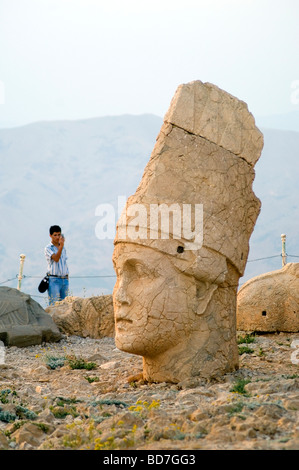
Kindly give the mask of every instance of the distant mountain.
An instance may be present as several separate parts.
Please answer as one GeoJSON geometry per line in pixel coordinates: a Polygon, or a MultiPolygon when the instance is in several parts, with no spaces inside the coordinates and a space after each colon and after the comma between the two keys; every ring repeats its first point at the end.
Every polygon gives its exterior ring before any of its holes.
{"type": "Polygon", "coordinates": [[[299,187],[298,183],[299,173],[299,132],[285,131],[261,128],[264,135],[264,148],[255,168],[256,175],[253,187],[255,193],[262,202],[262,208],[250,241],[250,252],[245,274],[241,282],[245,281],[254,276],[281,267],[281,234],[287,234],[286,250],[288,255],[288,262],[299,262],[299,187]],[[279,257],[256,261],[251,260],[277,255],[279,257]]]}
{"type": "MultiPolygon", "coordinates": [[[[38,277],[23,279],[22,289],[32,295],[38,295],[37,286],[39,279],[46,271],[46,264],[43,251],[45,246],[50,240],[48,230],[50,225],[57,224],[61,225],[65,235],[71,275],[79,278],[71,280],[71,290],[74,295],[87,295],[111,292],[116,278],[103,277],[91,278],[85,276],[99,276],[114,275],[111,259],[114,244],[109,240],[99,240],[95,234],[95,228],[99,218],[95,216],[96,207],[100,204],[108,203],[113,205],[117,211],[118,196],[128,196],[135,192],[136,186],[142,176],[143,170],[149,158],[162,122],[161,118],[152,115],[132,116],[109,117],[78,121],[41,122],[17,128],[0,130],[0,282],[13,278],[19,271],[19,254],[25,253],[24,275],[38,277]]],[[[17,281],[7,284],[16,287],[17,281]]]]}
{"type": "MultiPolygon", "coordinates": [[[[12,279],[5,284],[16,288],[20,253],[26,254],[22,290],[34,296],[43,305],[45,297],[38,293],[37,285],[47,270],[43,250],[49,240],[48,227],[53,224],[61,225],[65,235],[71,275],[71,291],[73,295],[86,296],[112,292],[115,278],[111,260],[113,249],[113,240],[99,240],[94,232],[99,218],[95,215],[97,206],[104,203],[112,204],[115,209],[115,223],[118,217],[117,206],[119,196],[127,197],[135,192],[153,148],[163,120],[153,115],[124,115],[76,121],[41,122],[15,128],[0,130],[0,283],[12,279]]],[[[287,251],[293,255],[299,255],[298,170],[299,132],[265,129],[261,129],[264,133],[265,145],[260,159],[256,166],[255,192],[262,202],[262,210],[251,238],[249,260],[242,282],[260,273],[279,268],[281,264],[281,233],[287,233],[287,251]],[[266,256],[265,260],[253,261],[266,256]]],[[[297,261],[289,256],[288,261],[297,261]]]]}

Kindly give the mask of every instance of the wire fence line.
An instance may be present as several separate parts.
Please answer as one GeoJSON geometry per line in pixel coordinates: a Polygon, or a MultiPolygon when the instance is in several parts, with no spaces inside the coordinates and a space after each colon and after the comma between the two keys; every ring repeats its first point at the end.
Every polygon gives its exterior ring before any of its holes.
{"type": "MultiPolygon", "coordinates": [[[[89,278],[112,278],[117,276],[115,275],[98,275],[90,276],[92,275],[88,275],[84,276],[69,276],[70,279],[89,278]]],[[[38,276],[24,275],[23,274],[22,279],[27,279],[25,278],[32,279],[42,279],[43,276],[42,275],[38,276]]],[[[0,285],[5,284],[8,282],[14,281],[19,278],[17,274],[14,278],[6,279],[8,280],[0,282],[0,285]]]]}
{"type": "MultiPolygon", "coordinates": [[[[94,278],[114,278],[117,276],[115,275],[88,275],[84,276],[69,276],[70,279],[75,279],[94,278]]],[[[27,278],[28,279],[42,279],[43,276],[22,275],[22,280],[27,278]]],[[[5,281],[0,282],[0,286],[1,285],[14,281],[16,281],[19,277],[17,274],[14,278],[10,278],[5,281]]],[[[47,295],[44,296],[40,295],[31,294],[31,298],[32,297],[38,298],[46,300],[47,299],[47,295]]]]}
{"type": "Polygon", "coordinates": [[[291,255],[286,253],[285,255],[281,254],[265,257],[253,259],[251,260],[247,260],[247,263],[252,262],[268,259],[279,257],[281,257],[285,256],[289,258],[299,258],[299,255],[291,255]]]}
{"type": "MultiPolygon", "coordinates": [[[[116,277],[115,273],[114,275],[94,275],[74,276],[69,276],[70,279],[77,279],[98,278],[111,278],[116,277]]],[[[263,260],[275,258],[284,256],[282,254],[283,253],[275,255],[266,257],[265,257],[248,260],[247,263],[260,261],[263,260]]],[[[22,279],[30,278],[35,279],[42,279],[42,275],[37,276],[27,275],[22,275],[22,279]]],[[[19,277],[18,276],[17,274],[14,278],[11,278],[1,282],[0,281],[0,285],[2,285],[15,280],[19,277]]],[[[299,255],[295,255],[287,254],[285,256],[291,258],[299,258],[299,255]]]]}
{"type": "MultiPolygon", "coordinates": [[[[72,279],[85,278],[103,278],[116,277],[116,275],[88,275],[84,276],[70,276],[68,277],[72,279]]],[[[43,276],[31,276],[23,275],[23,278],[36,278],[38,279],[42,277],[43,276]]]]}
{"type": "Polygon", "coordinates": [[[13,278],[9,279],[0,283],[0,285],[4,284],[11,281],[16,280],[17,276],[17,274],[15,278],[13,278]]]}

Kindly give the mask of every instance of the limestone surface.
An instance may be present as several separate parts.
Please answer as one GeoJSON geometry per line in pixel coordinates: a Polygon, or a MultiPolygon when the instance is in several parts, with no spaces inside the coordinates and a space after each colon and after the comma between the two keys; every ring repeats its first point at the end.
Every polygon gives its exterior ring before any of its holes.
{"type": "Polygon", "coordinates": [[[25,347],[31,345],[40,344],[43,342],[59,341],[62,336],[58,328],[48,313],[35,301],[28,295],[16,289],[2,286],[0,288],[0,340],[7,346],[12,346],[25,347]]]}
{"type": "Polygon", "coordinates": [[[299,332],[299,263],[289,263],[280,269],[257,276],[249,280],[240,288],[237,298],[237,327],[245,331],[276,332],[276,331],[287,332],[299,332]]]}
{"type": "Polygon", "coordinates": [[[95,296],[88,298],[68,297],[62,301],[56,303],[52,306],[45,309],[52,317],[55,323],[64,334],[74,335],[93,338],[113,337],[115,332],[113,304],[112,295],[105,295],[101,296],[95,296]]]}
{"type": "Polygon", "coordinates": [[[263,137],[245,103],[213,85],[195,81],[179,87],[167,112],[150,159],[135,194],[130,197],[118,222],[113,258],[117,279],[113,295],[116,326],[116,345],[122,350],[143,356],[144,376],[147,380],[178,382],[188,377],[198,376],[207,377],[218,375],[238,367],[238,358],[235,335],[236,327],[236,297],[239,277],[243,275],[249,250],[249,240],[260,210],[260,202],[253,192],[254,166],[260,155],[263,144],[263,137]]]}
{"type": "Polygon", "coordinates": [[[192,134],[199,135],[212,142],[230,151],[235,155],[239,155],[249,163],[253,165],[257,162],[263,147],[263,134],[256,128],[254,117],[248,111],[247,104],[228,93],[223,91],[213,84],[197,81],[179,86],[172,101],[169,109],[165,116],[166,121],[176,126],[184,129],[192,134]]]}

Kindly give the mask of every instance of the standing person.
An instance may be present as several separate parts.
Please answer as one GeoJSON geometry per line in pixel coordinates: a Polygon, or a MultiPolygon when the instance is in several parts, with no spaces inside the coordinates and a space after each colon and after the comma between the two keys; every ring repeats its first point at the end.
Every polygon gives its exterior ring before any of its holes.
{"type": "Polygon", "coordinates": [[[45,248],[45,254],[48,265],[49,285],[48,291],[49,301],[49,305],[53,305],[56,301],[63,300],[68,294],[69,285],[67,259],[66,251],[64,245],[65,241],[64,237],[61,233],[61,228],[57,225],[52,225],[49,230],[51,241],[45,248]]]}

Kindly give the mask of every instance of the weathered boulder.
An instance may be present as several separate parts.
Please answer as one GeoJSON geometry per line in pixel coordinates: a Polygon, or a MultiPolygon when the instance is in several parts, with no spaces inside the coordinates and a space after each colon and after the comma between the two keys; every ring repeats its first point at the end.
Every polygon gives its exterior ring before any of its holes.
{"type": "Polygon", "coordinates": [[[274,332],[278,331],[285,332],[299,332],[299,263],[289,263],[280,269],[257,276],[249,280],[240,288],[237,298],[237,329],[245,331],[274,332]]]}
{"type": "Polygon", "coordinates": [[[37,344],[44,342],[55,342],[60,340],[62,336],[58,328],[48,313],[35,301],[31,297],[31,296],[16,289],[2,286],[0,288],[0,340],[7,346],[13,346],[24,347],[37,344]]]}
{"type": "Polygon", "coordinates": [[[102,296],[96,296],[88,298],[68,297],[62,301],[54,303],[55,306],[47,307],[46,311],[52,316],[53,320],[61,331],[66,334],[97,339],[105,337],[114,337],[114,316],[112,295],[104,295],[102,296]]]}
{"type": "Polygon", "coordinates": [[[179,86],[167,112],[150,159],[135,194],[130,197],[118,222],[113,259],[117,277],[113,295],[116,326],[116,344],[119,349],[143,356],[143,371],[145,380],[179,382],[194,376],[213,377],[235,369],[238,365],[238,351],[236,341],[236,302],[238,279],[244,274],[249,248],[249,240],[260,210],[260,202],[253,192],[254,166],[260,155],[263,145],[263,137],[245,103],[211,84],[197,81],[179,86]]]}
{"type": "Polygon", "coordinates": [[[9,449],[9,442],[7,438],[3,432],[4,431],[0,430],[0,450],[5,450],[9,449]]]}

